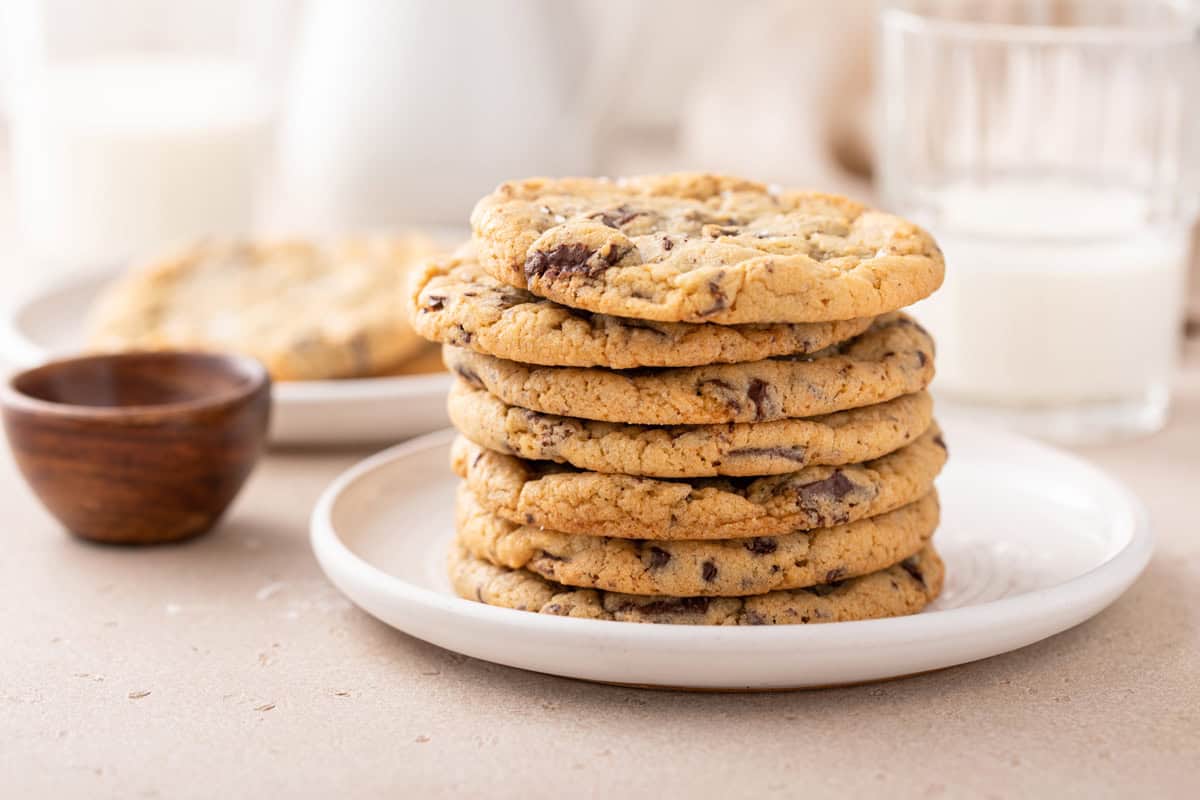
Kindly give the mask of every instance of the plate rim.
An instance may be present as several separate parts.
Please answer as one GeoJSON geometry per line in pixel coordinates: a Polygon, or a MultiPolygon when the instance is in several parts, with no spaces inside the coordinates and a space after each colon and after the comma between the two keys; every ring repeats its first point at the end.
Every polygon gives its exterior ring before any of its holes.
{"type": "MultiPolygon", "coordinates": [[[[1100,468],[1077,455],[1013,433],[957,419],[951,427],[970,428],[983,436],[997,436],[1070,462],[1105,484],[1130,513],[1130,540],[1091,569],[1055,585],[988,602],[951,609],[927,611],[909,616],[818,625],[700,626],[679,624],[621,625],[608,621],[542,615],[483,604],[432,590],[387,573],[353,552],[338,535],[331,516],[338,498],[356,480],[413,454],[446,444],[457,432],[451,427],[420,436],[373,454],[342,472],[322,491],[310,518],[310,543],[322,571],[339,590],[350,597],[336,576],[346,572],[381,594],[397,594],[404,600],[438,612],[466,616],[478,622],[515,629],[555,631],[594,642],[617,641],[631,646],[652,642],[658,647],[686,645],[689,650],[725,645],[729,639],[761,648],[788,648],[802,645],[810,650],[839,649],[866,636],[876,637],[872,642],[892,646],[927,641],[931,634],[946,637],[979,632],[975,617],[984,607],[999,615],[994,625],[1036,618],[1036,609],[1050,601],[1066,605],[1114,591],[1113,601],[1143,572],[1153,553],[1154,543],[1148,511],[1132,490],[1100,468]]],[[[1074,623],[1046,635],[1073,627],[1074,623]]],[[[388,626],[407,632],[382,619],[388,626]]]]}

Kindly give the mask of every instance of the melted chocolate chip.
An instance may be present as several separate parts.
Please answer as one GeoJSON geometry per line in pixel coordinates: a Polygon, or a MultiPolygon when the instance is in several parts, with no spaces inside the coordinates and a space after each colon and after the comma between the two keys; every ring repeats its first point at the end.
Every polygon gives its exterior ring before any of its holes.
{"type": "Polygon", "coordinates": [[[940,433],[933,437],[933,442],[944,450],[948,453],[948,448],[944,440],[942,435],[940,433]]]}
{"type": "Polygon", "coordinates": [[[707,582],[711,582],[718,576],[718,569],[712,560],[703,562],[701,573],[703,580],[707,582]]]}
{"type": "Polygon", "coordinates": [[[915,558],[910,558],[900,562],[900,566],[924,587],[926,584],[923,575],[919,567],[919,560],[915,558]]]}
{"type": "Polygon", "coordinates": [[[747,393],[749,398],[754,405],[756,414],[756,420],[764,420],[768,414],[769,395],[768,394],[768,383],[756,378],[750,381],[747,393]]]}
{"type": "Polygon", "coordinates": [[[928,356],[924,351],[918,350],[916,354],[919,366],[923,368],[927,364],[928,360],[928,356]]]}
{"type": "Polygon", "coordinates": [[[421,310],[428,312],[443,310],[447,297],[440,295],[429,295],[426,303],[421,310]]]}
{"type": "Polygon", "coordinates": [[[802,590],[815,596],[823,597],[831,594],[837,589],[840,584],[834,583],[822,584],[806,587],[802,590]]]}
{"type": "Polygon", "coordinates": [[[797,492],[802,500],[826,498],[836,501],[840,501],[856,488],[855,484],[847,478],[841,470],[837,470],[827,478],[797,487],[797,492]]]}
{"type": "Polygon", "coordinates": [[[742,545],[750,552],[756,555],[764,555],[776,552],[778,547],[777,542],[774,538],[766,537],[756,537],[747,541],[742,545]]]}
{"type": "Polygon", "coordinates": [[[542,277],[552,280],[558,277],[579,274],[592,275],[587,265],[594,252],[582,243],[562,244],[547,252],[537,251],[528,257],[525,264],[526,277],[542,277]]]}
{"type": "Polygon", "coordinates": [[[754,611],[746,611],[744,617],[746,624],[753,625],[762,625],[767,624],[767,619],[759,613],[754,611]]]}
{"type": "Polygon", "coordinates": [[[661,241],[664,251],[668,251],[672,250],[674,246],[674,242],[667,236],[663,236],[661,241]]]}
{"type": "Polygon", "coordinates": [[[591,219],[598,219],[605,225],[610,228],[619,229],[624,225],[646,212],[639,210],[634,210],[623,204],[617,207],[617,208],[595,213],[591,215],[591,219]]]}
{"type": "Polygon", "coordinates": [[[556,555],[543,550],[540,553],[539,558],[551,561],[563,563],[568,562],[569,558],[556,555]]]}
{"type": "Polygon", "coordinates": [[[650,548],[647,569],[659,569],[665,566],[671,559],[671,553],[655,546],[650,548]]]}
{"type": "Polygon", "coordinates": [[[840,580],[845,576],[847,571],[844,567],[838,567],[828,571],[825,576],[825,583],[830,584],[834,583],[840,580]]]}
{"type": "Polygon", "coordinates": [[[741,448],[730,451],[728,455],[750,458],[757,457],[778,458],[803,464],[806,460],[806,448],[799,446],[792,447],[756,448],[741,448]]]}

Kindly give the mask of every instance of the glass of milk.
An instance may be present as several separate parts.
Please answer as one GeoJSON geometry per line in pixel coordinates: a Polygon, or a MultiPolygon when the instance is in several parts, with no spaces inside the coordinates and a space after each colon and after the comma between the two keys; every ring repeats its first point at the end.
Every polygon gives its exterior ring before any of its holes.
{"type": "Polygon", "coordinates": [[[947,278],[940,292],[913,310],[936,336],[938,351],[935,392],[944,403],[1037,435],[1070,442],[1101,441],[1157,430],[1166,422],[1172,371],[1180,344],[1190,229],[1196,218],[1198,189],[1200,47],[1195,20],[1184,15],[1185,4],[1146,0],[1019,0],[1003,3],[918,2],[889,5],[882,11],[879,54],[880,186],[886,207],[919,221],[934,233],[946,254],[947,278]]]}
{"type": "Polygon", "coordinates": [[[9,0],[4,10],[5,72],[10,121],[11,170],[21,244],[27,262],[45,274],[113,265],[177,241],[203,236],[246,233],[252,226],[268,151],[283,10],[280,2],[164,3],[138,0],[86,3],[46,0],[9,0]]]}

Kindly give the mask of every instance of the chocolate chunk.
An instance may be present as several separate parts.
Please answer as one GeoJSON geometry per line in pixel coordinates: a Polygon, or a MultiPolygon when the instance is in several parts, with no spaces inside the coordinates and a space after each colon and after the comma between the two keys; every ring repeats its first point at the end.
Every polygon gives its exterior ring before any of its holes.
{"type": "Polygon", "coordinates": [[[711,582],[718,576],[718,569],[712,560],[706,561],[702,564],[702,578],[707,582],[711,582]]]}
{"type": "Polygon", "coordinates": [[[803,588],[804,591],[815,596],[823,597],[831,594],[838,588],[838,584],[821,584],[803,588]]]}
{"type": "Polygon", "coordinates": [[[944,450],[948,453],[948,448],[943,438],[944,437],[940,433],[933,437],[933,442],[944,450]]]}
{"type": "Polygon", "coordinates": [[[663,236],[661,241],[664,251],[668,251],[672,250],[674,246],[674,242],[667,236],[663,236]]]}
{"type": "Polygon", "coordinates": [[[658,569],[664,567],[671,559],[670,553],[658,547],[654,546],[649,549],[649,556],[647,565],[647,569],[658,569]]]}
{"type": "Polygon", "coordinates": [[[928,359],[927,355],[924,351],[918,350],[916,353],[917,359],[920,367],[925,367],[927,363],[928,359]]]}
{"type": "Polygon", "coordinates": [[[594,219],[598,219],[605,225],[610,228],[619,229],[624,225],[646,212],[639,210],[630,209],[627,205],[623,204],[614,209],[593,213],[590,218],[594,219]]]}
{"type": "Polygon", "coordinates": [[[803,464],[806,460],[806,448],[799,446],[792,447],[756,448],[741,448],[730,451],[728,455],[749,458],[759,457],[778,458],[803,464]]]}
{"type": "Polygon", "coordinates": [[[438,311],[443,309],[447,297],[440,295],[429,295],[426,303],[423,307],[422,310],[426,312],[438,311]]]}
{"type": "Polygon", "coordinates": [[[844,567],[838,567],[828,571],[825,576],[825,583],[830,584],[834,583],[840,580],[845,576],[847,571],[844,567]]]}
{"type": "Polygon", "coordinates": [[[458,345],[469,345],[473,339],[473,334],[465,329],[461,324],[456,324],[453,329],[452,339],[452,343],[458,345]]]}
{"type": "Polygon", "coordinates": [[[535,520],[535,516],[529,513],[525,513],[524,517],[526,524],[532,525],[535,520]]]}
{"type": "Polygon", "coordinates": [[[768,406],[770,398],[768,391],[768,383],[756,378],[750,381],[747,393],[749,398],[754,405],[756,413],[756,419],[761,420],[765,419],[769,412],[768,406]]]}
{"type": "Polygon", "coordinates": [[[919,560],[915,557],[911,557],[900,562],[900,566],[911,576],[919,582],[925,587],[926,585],[923,575],[919,567],[919,560]]]}
{"type": "Polygon", "coordinates": [[[526,277],[542,277],[552,280],[562,276],[578,274],[593,275],[587,264],[594,252],[582,243],[562,244],[547,252],[537,251],[528,257],[525,264],[526,277]]]}
{"type": "Polygon", "coordinates": [[[801,500],[822,499],[826,498],[836,501],[840,501],[857,488],[855,484],[847,478],[841,470],[836,470],[828,478],[797,487],[797,491],[801,500]]]}
{"type": "Polygon", "coordinates": [[[753,611],[746,611],[744,617],[746,624],[753,625],[762,625],[767,624],[767,619],[757,612],[753,611]]]}
{"type": "Polygon", "coordinates": [[[764,555],[774,553],[778,547],[777,542],[774,538],[766,537],[756,537],[744,542],[743,546],[749,551],[757,555],[764,555]]]}

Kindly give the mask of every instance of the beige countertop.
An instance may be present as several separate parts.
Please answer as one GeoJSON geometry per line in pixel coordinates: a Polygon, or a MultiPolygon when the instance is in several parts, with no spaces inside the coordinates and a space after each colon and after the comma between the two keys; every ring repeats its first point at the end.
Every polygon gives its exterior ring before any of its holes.
{"type": "Polygon", "coordinates": [[[8,542],[0,567],[4,601],[0,611],[0,785],[3,796],[113,797],[428,796],[490,797],[743,796],[1086,797],[1185,797],[1200,784],[1200,528],[1194,504],[1200,496],[1200,342],[1193,341],[1177,389],[1175,414],[1167,431],[1133,444],[1080,450],[1133,486],[1151,508],[1159,548],[1145,575],[1111,608],[1074,630],[1010,654],[924,676],[859,688],[761,695],[669,693],[607,687],[519,671],[462,657],[399,634],[351,606],[323,579],[307,545],[307,513],[327,481],[365,454],[277,452],[266,458],[218,532],[185,545],[145,550],[93,547],[70,539],[36,504],[7,456],[0,457],[0,526],[8,542]]]}

